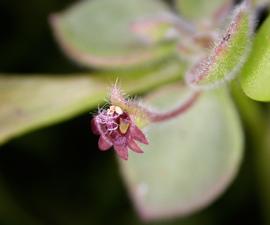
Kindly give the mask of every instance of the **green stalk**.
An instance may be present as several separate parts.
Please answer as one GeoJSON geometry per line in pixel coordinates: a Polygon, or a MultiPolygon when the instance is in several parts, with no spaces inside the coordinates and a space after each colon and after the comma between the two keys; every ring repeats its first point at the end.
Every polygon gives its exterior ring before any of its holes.
{"type": "Polygon", "coordinates": [[[255,171],[258,194],[260,201],[262,212],[264,224],[270,224],[270,165],[270,140],[269,142],[270,135],[269,122],[266,118],[268,117],[264,113],[260,107],[258,103],[248,98],[241,90],[240,86],[235,82],[234,82],[232,86],[232,90],[234,99],[237,105],[243,121],[246,127],[247,135],[253,139],[248,142],[252,145],[253,163],[255,171]]]}

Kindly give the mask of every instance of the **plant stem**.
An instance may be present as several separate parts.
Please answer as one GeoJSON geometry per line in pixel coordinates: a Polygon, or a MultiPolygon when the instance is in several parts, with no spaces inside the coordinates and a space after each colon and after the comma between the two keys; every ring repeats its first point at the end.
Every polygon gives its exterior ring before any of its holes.
{"type": "Polygon", "coordinates": [[[198,98],[201,94],[201,92],[200,92],[196,91],[198,92],[193,92],[191,96],[185,101],[179,105],[179,106],[172,110],[167,112],[161,113],[159,113],[151,111],[146,111],[149,117],[151,122],[162,122],[167,120],[172,119],[176,117],[185,112],[192,107],[198,98]]]}

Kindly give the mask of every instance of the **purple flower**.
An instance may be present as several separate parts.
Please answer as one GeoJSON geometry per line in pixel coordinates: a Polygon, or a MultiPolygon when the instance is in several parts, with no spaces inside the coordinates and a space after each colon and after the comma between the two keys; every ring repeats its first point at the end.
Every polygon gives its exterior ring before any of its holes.
{"type": "Polygon", "coordinates": [[[122,159],[127,160],[128,158],[128,148],[138,153],[143,153],[143,151],[139,145],[135,142],[140,142],[144,144],[148,144],[148,141],[143,133],[136,125],[129,113],[123,110],[118,106],[111,105],[107,110],[104,109],[99,111],[99,113],[92,119],[91,124],[93,133],[100,136],[98,144],[100,150],[104,151],[109,149],[113,146],[117,153],[122,159]]]}
{"type": "Polygon", "coordinates": [[[127,160],[128,158],[128,149],[138,153],[143,153],[143,151],[137,142],[148,144],[148,141],[144,134],[139,127],[143,127],[151,123],[162,122],[175,117],[187,111],[194,103],[200,95],[200,92],[195,92],[185,101],[184,101],[176,108],[167,112],[159,113],[148,109],[138,102],[130,99],[126,99],[121,92],[115,85],[111,91],[110,100],[110,107],[107,109],[101,109],[95,117],[91,120],[91,125],[93,133],[100,136],[98,144],[100,150],[105,151],[113,147],[117,153],[122,159],[127,160]]]}

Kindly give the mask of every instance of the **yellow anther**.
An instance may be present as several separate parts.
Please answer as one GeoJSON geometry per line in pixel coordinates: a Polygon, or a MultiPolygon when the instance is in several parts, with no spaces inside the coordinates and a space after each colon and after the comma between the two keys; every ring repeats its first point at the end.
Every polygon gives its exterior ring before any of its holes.
{"type": "Polygon", "coordinates": [[[119,129],[122,134],[126,134],[129,128],[130,124],[131,123],[129,123],[124,120],[120,118],[119,127],[119,129]]]}
{"type": "Polygon", "coordinates": [[[110,107],[107,111],[108,114],[111,115],[115,113],[117,113],[119,115],[123,114],[123,110],[118,106],[115,106],[114,105],[110,106],[110,107]]]}
{"type": "Polygon", "coordinates": [[[120,115],[123,114],[123,110],[118,106],[115,106],[115,112],[120,115]]]}

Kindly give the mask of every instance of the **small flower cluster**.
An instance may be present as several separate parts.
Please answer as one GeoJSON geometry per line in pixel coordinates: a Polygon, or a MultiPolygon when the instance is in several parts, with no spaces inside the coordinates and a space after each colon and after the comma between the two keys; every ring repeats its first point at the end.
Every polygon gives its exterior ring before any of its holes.
{"type": "Polygon", "coordinates": [[[126,160],[128,159],[128,148],[138,153],[143,153],[143,150],[141,148],[136,142],[137,141],[144,144],[148,144],[148,140],[140,129],[136,125],[133,119],[128,113],[124,111],[118,106],[111,105],[107,110],[103,109],[92,119],[92,130],[96,135],[100,135],[98,145],[100,149],[104,151],[107,150],[113,146],[118,155],[123,159],[126,160]]]}

